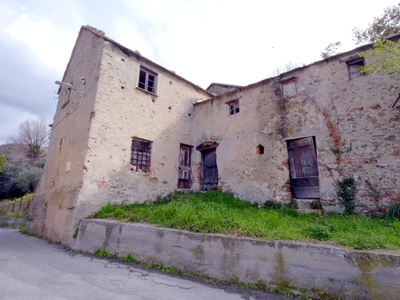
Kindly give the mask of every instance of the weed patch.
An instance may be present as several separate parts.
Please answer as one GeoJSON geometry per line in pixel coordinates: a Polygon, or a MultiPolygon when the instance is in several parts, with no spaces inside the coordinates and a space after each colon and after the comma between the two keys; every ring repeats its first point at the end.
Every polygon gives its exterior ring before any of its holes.
{"type": "Polygon", "coordinates": [[[128,264],[134,263],[136,262],[132,255],[130,253],[125,256],[121,258],[121,261],[128,264]]]}
{"type": "MultiPolygon", "coordinates": [[[[194,232],[207,233],[219,233],[228,235],[253,237],[268,240],[283,240],[326,241],[351,248],[358,249],[400,249],[400,238],[399,221],[395,218],[372,218],[354,215],[341,215],[334,213],[329,213],[324,216],[320,214],[304,214],[285,206],[277,206],[267,201],[265,207],[268,209],[260,209],[249,202],[236,199],[230,194],[225,194],[219,191],[210,191],[205,193],[174,193],[163,199],[150,203],[138,203],[119,205],[107,204],[92,216],[96,218],[107,218],[135,222],[153,223],[161,227],[182,229],[194,232]]],[[[350,192],[353,186],[344,184],[344,193],[350,192]]],[[[395,207],[392,214],[396,215],[397,209],[400,215],[400,207],[395,207]]]]}
{"type": "Polygon", "coordinates": [[[117,255],[114,253],[110,252],[105,249],[101,248],[96,249],[93,253],[93,255],[100,257],[107,258],[117,258],[117,255]]]}

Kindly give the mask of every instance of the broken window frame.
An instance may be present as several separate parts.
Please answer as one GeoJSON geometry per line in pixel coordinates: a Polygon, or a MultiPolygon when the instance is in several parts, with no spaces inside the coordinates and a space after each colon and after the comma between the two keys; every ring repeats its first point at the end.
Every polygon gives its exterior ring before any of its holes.
{"type": "Polygon", "coordinates": [[[228,115],[232,115],[236,114],[240,112],[240,108],[239,99],[235,99],[227,102],[226,103],[228,106],[228,115]]]}
{"type": "Polygon", "coordinates": [[[284,80],[280,82],[281,86],[281,95],[282,99],[284,99],[294,97],[297,95],[297,84],[296,86],[297,78],[295,77],[291,77],[291,78],[284,80]],[[288,87],[290,86],[288,85],[292,83],[294,83],[294,93],[292,94],[285,94],[285,86],[288,87]]]}
{"type": "Polygon", "coordinates": [[[132,137],[131,150],[130,164],[135,167],[136,167],[136,170],[141,170],[146,173],[150,172],[151,158],[152,141],[151,141],[136,137],[132,137]]]}
{"type": "Polygon", "coordinates": [[[360,69],[361,67],[365,66],[365,62],[364,58],[359,57],[348,61],[346,61],[346,63],[348,74],[349,80],[355,79],[360,77],[364,76],[360,69]],[[352,71],[351,68],[355,66],[358,66],[358,70],[356,71],[352,71]]]}
{"type": "Polygon", "coordinates": [[[139,89],[155,94],[156,94],[157,88],[157,78],[158,74],[142,66],[141,65],[139,73],[138,86],[139,89]]]}

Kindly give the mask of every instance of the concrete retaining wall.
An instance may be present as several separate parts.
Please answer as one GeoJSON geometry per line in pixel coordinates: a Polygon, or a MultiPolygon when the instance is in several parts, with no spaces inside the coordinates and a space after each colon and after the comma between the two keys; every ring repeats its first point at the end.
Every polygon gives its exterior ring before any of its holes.
{"type": "Polygon", "coordinates": [[[143,262],[151,262],[175,267],[183,271],[210,276],[217,279],[239,281],[251,283],[259,283],[282,288],[288,288],[319,297],[340,297],[346,299],[397,299],[400,294],[400,253],[388,254],[375,252],[355,251],[331,246],[279,241],[261,241],[256,239],[231,237],[222,235],[194,233],[180,230],[160,228],[151,225],[122,223],[109,220],[82,220],[79,227],[79,233],[72,248],[92,252],[99,248],[104,248],[121,256],[131,253],[136,260],[143,262]]]}

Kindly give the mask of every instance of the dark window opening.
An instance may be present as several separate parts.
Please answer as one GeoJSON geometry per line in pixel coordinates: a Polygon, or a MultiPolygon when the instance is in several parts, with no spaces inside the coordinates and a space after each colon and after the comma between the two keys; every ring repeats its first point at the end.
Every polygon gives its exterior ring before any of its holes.
{"type": "Polygon", "coordinates": [[[178,188],[190,188],[191,186],[191,160],[192,146],[182,145],[181,143],[180,148],[179,162],[178,173],[178,188]]]}
{"type": "Polygon", "coordinates": [[[229,107],[229,115],[233,115],[234,114],[239,113],[240,109],[239,108],[239,100],[235,100],[231,101],[227,102],[227,103],[229,107]]]}
{"type": "Polygon", "coordinates": [[[137,170],[141,170],[144,172],[150,172],[151,152],[152,142],[150,141],[144,140],[139,138],[133,137],[132,139],[131,154],[131,158],[130,163],[137,168],[135,169],[137,170]]]}
{"type": "Polygon", "coordinates": [[[260,154],[258,155],[264,154],[264,148],[261,144],[257,146],[256,150],[256,154],[260,154]]]}
{"type": "Polygon", "coordinates": [[[361,66],[362,68],[365,64],[364,59],[362,58],[357,58],[346,62],[349,76],[349,80],[361,77],[364,75],[361,70],[361,66]]]}
{"type": "Polygon", "coordinates": [[[138,87],[152,93],[156,93],[156,81],[157,75],[154,73],[148,70],[141,67],[139,77],[138,87]]]}

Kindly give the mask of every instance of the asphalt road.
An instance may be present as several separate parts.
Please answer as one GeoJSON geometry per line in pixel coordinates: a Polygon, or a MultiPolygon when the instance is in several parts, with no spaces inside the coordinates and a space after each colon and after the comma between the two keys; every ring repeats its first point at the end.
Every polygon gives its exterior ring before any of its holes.
{"type": "Polygon", "coordinates": [[[140,268],[134,265],[128,265],[116,260],[101,259],[90,255],[78,254],[64,246],[51,243],[45,240],[20,234],[17,230],[7,229],[0,229],[0,300],[20,300],[27,299],[31,300],[84,299],[134,299],[153,300],[205,299],[210,300],[269,299],[273,300],[284,299],[293,299],[277,294],[241,289],[219,284],[208,285],[202,281],[181,276],[176,276],[140,268]]]}

